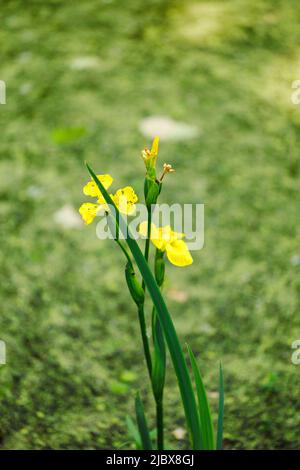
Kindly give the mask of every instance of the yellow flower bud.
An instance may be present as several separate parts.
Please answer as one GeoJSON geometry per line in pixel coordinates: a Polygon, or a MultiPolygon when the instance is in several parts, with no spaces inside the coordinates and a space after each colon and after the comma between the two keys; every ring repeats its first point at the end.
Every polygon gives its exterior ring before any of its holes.
{"type": "Polygon", "coordinates": [[[158,152],[159,137],[155,137],[152,144],[151,150],[147,148],[145,148],[142,152],[142,157],[144,161],[146,167],[147,175],[151,178],[155,180],[156,176],[156,163],[158,152]]]}

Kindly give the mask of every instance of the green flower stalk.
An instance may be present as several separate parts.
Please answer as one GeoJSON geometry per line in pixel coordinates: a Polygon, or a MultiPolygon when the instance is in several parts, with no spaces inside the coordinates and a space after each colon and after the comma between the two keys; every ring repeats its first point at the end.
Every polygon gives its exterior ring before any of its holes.
{"type": "MultiPolygon", "coordinates": [[[[163,164],[163,174],[157,180],[156,169],[159,138],[155,137],[151,149],[144,149],[142,155],[146,169],[144,193],[148,216],[146,220],[139,225],[139,232],[145,239],[145,249],[143,255],[122,214],[130,215],[134,214],[135,204],[138,200],[133,188],[128,185],[112,194],[107,193],[113,181],[111,175],[96,175],[87,164],[91,179],[83,189],[84,195],[96,198],[96,202],[87,202],[82,204],[79,211],[86,224],[91,224],[99,211],[104,209],[111,233],[115,233],[115,242],[121,249],[126,259],[125,276],[129,292],[137,307],[144,353],[156,410],[156,432],[157,438],[156,449],[164,450],[164,395],[166,368],[166,354],[168,349],[177,378],[192,449],[220,449],[222,445],[224,401],[224,385],[222,368],[220,368],[220,384],[218,425],[216,436],[214,436],[212,419],[204,384],[194,356],[190,347],[188,350],[195,382],[195,392],[192,384],[191,375],[171,317],[161,292],[164,283],[166,258],[175,266],[183,267],[194,263],[182,233],[174,232],[170,226],[156,227],[152,222],[152,211],[161,193],[163,179],[166,174],[175,171],[170,164],[163,164]],[[145,315],[145,302],[146,294],[150,294],[150,298],[153,304],[151,318],[145,315]],[[151,242],[155,248],[154,265],[152,271],[149,259],[151,242]],[[151,345],[147,333],[148,325],[151,324],[152,338],[151,345]],[[141,282],[136,273],[136,265],[142,277],[141,282]]],[[[143,404],[138,394],[135,403],[137,428],[129,417],[127,420],[137,448],[150,449],[154,448],[143,404]]]]}
{"type": "MultiPolygon", "coordinates": [[[[152,386],[156,404],[157,437],[157,448],[161,451],[164,447],[164,431],[163,408],[163,400],[165,380],[166,370],[166,352],[165,341],[160,322],[154,307],[153,306],[152,315],[152,330],[154,351],[153,356],[152,386]]],[[[156,249],[154,268],[156,282],[161,289],[163,285],[165,274],[165,269],[164,254],[160,250],[156,249]]]]}

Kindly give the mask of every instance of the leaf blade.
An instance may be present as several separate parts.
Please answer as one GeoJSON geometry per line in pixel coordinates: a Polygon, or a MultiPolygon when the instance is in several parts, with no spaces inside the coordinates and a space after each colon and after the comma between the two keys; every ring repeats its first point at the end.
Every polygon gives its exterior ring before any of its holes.
{"type": "Polygon", "coordinates": [[[203,445],[204,449],[209,450],[215,450],[215,441],[214,436],[213,425],[210,408],[205,388],[200,371],[198,366],[194,355],[188,344],[187,346],[188,350],[190,359],[195,381],[197,393],[200,422],[202,430],[203,440],[203,445]]]}
{"type": "Polygon", "coordinates": [[[133,439],[135,443],[137,451],[142,449],[142,446],[140,434],[138,429],[133,421],[130,416],[126,416],[126,420],[127,428],[129,433],[133,439]]]}
{"type": "Polygon", "coordinates": [[[143,405],[140,396],[138,392],[135,399],[135,407],[137,423],[140,436],[143,450],[152,450],[152,445],[149,431],[143,405]]]}
{"type": "Polygon", "coordinates": [[[152,375],[153,391],[156,397],[156,400],[161,401],[163,397],[163,393],[165,380],[166,366],[166,351],[164,338],[159,319],[156,313],[155,309],[153,309],[152,316],[152,333],[154,350],[153,353],[153,362],[152,375]]]}
{"type": "Polygon", "coordinates": [[[222,450],[223,432],[223,428],[224,406],[224,381],[222,365],[220,362],[219,388],[219,407],[218,414],[217,435],[217,450],[222,450]]]}

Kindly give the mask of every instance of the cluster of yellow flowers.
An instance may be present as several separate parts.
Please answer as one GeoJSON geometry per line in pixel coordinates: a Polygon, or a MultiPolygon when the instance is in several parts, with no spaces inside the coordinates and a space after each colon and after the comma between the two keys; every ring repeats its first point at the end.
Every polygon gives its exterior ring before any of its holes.
{"type": "MultiPolygon", "coordinates": [[[[108,207],[102,194],[95,182],[91,180],[84,186],[83,191],[85,195],[97,198],[97,203],[83,203],[79,209],[82,218],[86,224],[92,223],[98,212],[102,210],[108,210],[108,207]]],[[[135,211],[135,203],[139,200],[132,187],[128,186],[115,191],[117,192],[114,194],[109,194],[120,212],[129,215],[133,215],[135,211]]],[[[96,175],[106,189],[109,189],[114,179],[108,174],[103,175],[96,175]]]]}
{"type": "MultiPolygon", "coordinates": [[[[152,222],[151,227],[150,238],[152,243],[159,251],[164,252],[171,263],[177,266],[186,266],[192,264],[193,260],[186,244],[183,239],[185,235],[182,233],[174,232],[169,225],[158,229],[152,222]]],[[[83,193],[87,196],[97,198],[97,203],[92,203],[88,202],[81,205],[79,211],[83,220],[87,224],[92,223],[97,214],[102,210],[109,211],[108,207],[102,194],[95,182],[91,180],[83,187],[83,193]]],[[[139,200],[134,190],[131,186],[127,186],[116,191],[116,193],[110,195],[115,205],[121,213],[129,215],[134,215],[135,211],[135,204],[139,200]]],[[[155,168],[158,151],[158,144],[159,140],[157,136],[153,142],[151,150],[146,148],[142,152],[142,157],[146,165],[147,173],[151,175],[155,168]]],[[[106,189],[109,189],[113,182],[113,178],[108,174],[103,175],[96,175],[106,189]]],[[[147,221],[143,221],[139,227],[139,232],[143,237],[147,237],[147,221]]],[[[166,173],[175,171],[170,164],[163,164],[163,173],[160,179],[161,182],[163,177],[166,173]]]]}

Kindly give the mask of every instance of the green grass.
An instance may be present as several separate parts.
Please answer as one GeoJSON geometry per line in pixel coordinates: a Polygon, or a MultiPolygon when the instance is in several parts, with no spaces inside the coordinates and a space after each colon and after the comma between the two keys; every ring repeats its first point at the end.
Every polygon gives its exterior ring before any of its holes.
{"type": "MultiPolygon", "coordinates": [[[[140,388],[150,428],[154,417],[142,352],[135,307],[126,291],[122,255],[109,240],[100,242],[95,235],[95,225],[80,229],[62,229],[54,223],[53,214],[66,203],[77,207],[86,199],[80,190],[87,179],[84,159],[96,170],[113,174],[116,188],[131,183],[142,198],[144,168],[138,152],[149,142],[138,132],[138,123],[144,116],[165,115],[200,127],[201,135],[192,141],[160,144],[160,162],[170,162],[177,171],[167,179],[161,198],[165,202],[205,202],[205,248],[194,255],[194,265],[185,269],[168,266],[167,302],[182,341],[191,344],[206,385],[214,419],[217,411],[218,367],[221,358],[225,377],[225,405],[224,428],[225,449],[299,448],[299,369],[290,362],[291,344],[300,335],[300,266],[290,261],[300,254],[299,203],[300,107],[290,104],[291,82],[300,78],[299,47],[299,13],[298,2],[234,0],[218,2],[149,0],[146,5],[138,0],[118,1],[54,2],[6,2],[2,7],[4,22],[0,35],[2,54],[0,79],[7,82],[7,104],[0,107],[1,140],[0,145],[0,300],[0,338],[7,342],[7,366],[0,366],[0,438],[2,448],[112,448],[133,446],[125,421],[126,414],[133,416],[135,391],[140,388]],[[77,57],[92,57],[94,67],[82,70],[73,69],[77,57]],[[188,294],[183,304],[175,300],[171,288],[188,294]]],[[[175,376],[170,364],[167,375],[166,406],[168,433],[184,424],[175,376]]],[[[183,447],[186,442],[173,439],[171,446],[183,447]]]]}

